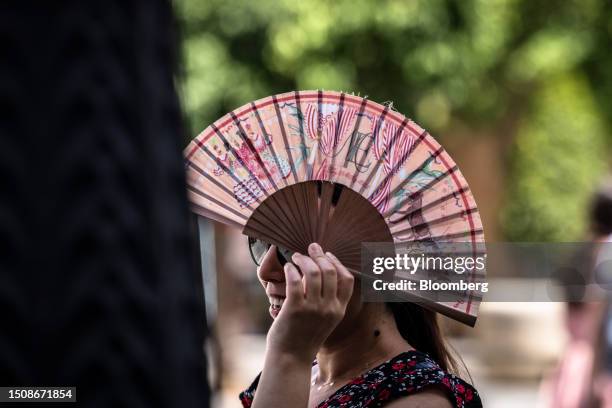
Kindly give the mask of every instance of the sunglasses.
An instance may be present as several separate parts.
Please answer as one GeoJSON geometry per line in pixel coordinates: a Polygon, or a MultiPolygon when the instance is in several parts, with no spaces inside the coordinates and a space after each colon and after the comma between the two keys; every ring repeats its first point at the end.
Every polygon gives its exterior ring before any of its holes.
{"type": "MultiPolygon", "coordinates": [[[[266,242],[256,238],[248,237],[248,241],[250,253],[252,259],[257,266],[261,266],[266,255],[272,245],[266,242]]],[[[294,252],[282,247],[276,246],[276,254],[279,264],[283,266],[290,261],[292,256],[294,252]]]]}

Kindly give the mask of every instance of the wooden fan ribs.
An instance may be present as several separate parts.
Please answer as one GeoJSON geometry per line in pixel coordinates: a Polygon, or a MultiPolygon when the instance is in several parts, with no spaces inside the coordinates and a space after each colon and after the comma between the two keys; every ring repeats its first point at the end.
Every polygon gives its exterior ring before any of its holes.
{"type": "Polygon", "coordinates": [[[319,195],[318,204],[317,230],[316,234],[317,242],[322,242],[325,235],[327,231],[327,226],[330,221],[330,216],[332,212],[332,201],[334,188],[331,183],[324,182],[321,186],[321,191],[319,195]]]}

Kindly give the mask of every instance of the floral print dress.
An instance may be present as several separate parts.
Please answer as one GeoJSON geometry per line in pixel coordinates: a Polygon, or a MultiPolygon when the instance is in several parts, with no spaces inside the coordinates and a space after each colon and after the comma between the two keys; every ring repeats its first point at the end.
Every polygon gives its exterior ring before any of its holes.
{"type": "MultiPolygon", "coordinates": [[[[447,396],[454,406],[458,408],[470,408],[483,407],[480,398],[476,390],[469,384],[458,377],[444,371],[425,353],[413,350],[399,354],[393,358],[370,370],[343,386],[328,398],[319,404],[317,408],[334,408],[381,407],[395,399],[407,396],[418,392],[429,386],[437,386],[447,391],[447,396]]],[[[239,395],[244,408],[250,408],[253,401],[255,391],[259,380],[258,375],[252,385],[239,395]]]]}

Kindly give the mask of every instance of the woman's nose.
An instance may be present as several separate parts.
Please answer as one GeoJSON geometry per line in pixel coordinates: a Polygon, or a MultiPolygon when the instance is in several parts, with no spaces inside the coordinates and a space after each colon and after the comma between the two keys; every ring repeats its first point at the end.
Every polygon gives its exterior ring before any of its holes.
{"type": "Polygon", "coordinates": [[[284,270],[278,259],[276,246],[272,245],[268,250],[264,257],[260,266],[258,269],[258,273],[259,279],[265,282],[284,282],[284,270]]]}

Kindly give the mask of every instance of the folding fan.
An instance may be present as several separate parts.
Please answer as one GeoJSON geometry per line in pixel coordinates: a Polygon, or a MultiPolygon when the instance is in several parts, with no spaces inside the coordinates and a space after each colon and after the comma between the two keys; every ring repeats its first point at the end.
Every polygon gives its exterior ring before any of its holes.
{"type": "MultiPolygon", "coordinates": [[[[392,109],[357,96],[327,91],[301,91],[272,96],[250,103],[227,114],[208,127],[192,141],[185,151],[189,198],[195,213],[241,229],[244,234],[305,254],[309,243],[318,241],[326,251],[331,251],[352,271],[360,274],[361,242],[458,242],[476,245],[484,241],[483,230],[476,204],[466,181],[449,155],[430,135],[415,123],[392,109]]],[[[481,298],[471,293],[464,293],[455,300],[424,305],[473,326],[481,298]]]]}

